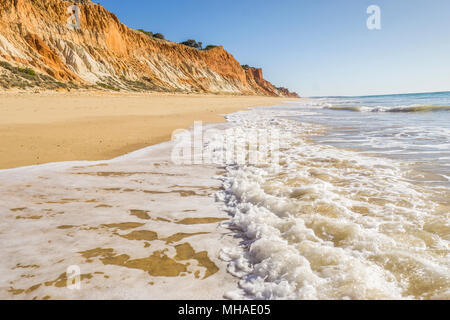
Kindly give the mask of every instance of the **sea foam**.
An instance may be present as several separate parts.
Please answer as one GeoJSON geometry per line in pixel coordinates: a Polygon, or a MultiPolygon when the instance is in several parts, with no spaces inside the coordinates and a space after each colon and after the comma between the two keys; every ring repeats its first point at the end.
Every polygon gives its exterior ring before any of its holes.
{"type": "Polygon", "coordinates": [[[402,161],[372,156],[315,143],[310,138],[326,130],[323,126],[293,121],[289,117],[303,117],[299,110],[261,108],[234,114],[228,117],[229,124],[239,127],[241,131],[275,127],[284,133],[278,152],[279,163],[253,165],[229,164],[223,182],[223,189],[216,196],[233,218],[226,224],[242,238],[241,246],[222,249],[221,258],[228,261],[228,272],[240,278],[239,289],[225,294],[229,298],[281,299],[450,299],[449,218],[450,211],[447,204],[434,201],[438,191],[415,183],[409,178],[410,164],[402,161]]]}

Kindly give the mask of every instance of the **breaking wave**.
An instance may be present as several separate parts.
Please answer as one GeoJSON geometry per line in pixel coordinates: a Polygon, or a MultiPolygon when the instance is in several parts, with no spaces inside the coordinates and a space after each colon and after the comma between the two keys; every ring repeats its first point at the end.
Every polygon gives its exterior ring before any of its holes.
{"type": "Polygon", "coordinates": [[[434,189],[415,183],[411,173],[413,169],[407,162],[366,155],[357,152],[311,142],[311,135],[322,133],[324,128],[319,125],[303,123],[286,118],[302,112],[271,109],[258,109],[234,114],[228,117],[229,123],[240,128],[240,138],[245,139],[246,130],[275,127],[284,133],[277,157],[281,160],[276,164],[247,165],[229,164],[223,182],[223,189],[216,197],[233,218],[226,224],[242,238],[241,246],[222,249],[221,258],[228,261],[228,271],[241,279],[239,289],[226,294],[227,298],[280,299],[450,299],[450,218],[449,190],[444,188],[434,189]]]}
{"type": "Polygon", "coordinates": [[[336,110],[348,111],[363,112],[380,112],[403,113],[427,112],[450,111],[450,106],[421,105],[416,105],[412,106],[408,106],[388,107],[376,107],[354,106],[326,106],[325,109],[336,110]]]}

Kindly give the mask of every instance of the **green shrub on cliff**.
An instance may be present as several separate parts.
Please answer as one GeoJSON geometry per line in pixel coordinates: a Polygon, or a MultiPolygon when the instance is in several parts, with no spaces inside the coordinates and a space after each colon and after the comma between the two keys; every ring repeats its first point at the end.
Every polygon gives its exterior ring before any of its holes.
{"type": "Polygon", "coordinates": [[[5,61],[0,61],[0,66],[8,70],[12,71],[14,67],[9,63],[5,61]]]}
{"type": "Polygon", "coordinates": [[[217,45],[207,45],[204,50],[208,50],[218,47],[217,45]]]}
{"type": "Polygon", "coordinates": [[[164,35],[160,33],[157,33],[152,35],[154,36],[152,37],[157,38],[163,40],[165,40],[165,36],[164,35]]]}
{"type": "Polygon", "coordinates": [[[30,80],[34,80],[37,76],[36,71],[32,69],[27,67],[24,68],[20,67],[15,67],[13,66],[9,63],[5,61],[0,61],[0,66],[10,71],[14,74],[26,79],[30,80]]]}
{"type": "Polygon", "coordinates": [[[202,42],[197,42],[196,40],[190,39],[185,41],[184,41],[180,43],[180,44],[197,49],[202,50],[203,44],[202,42]]]}
{"type": "Polygon", "coordinates": [[[137,29],[137,31],[144,33],[146,35],[151,38],[156,38],[160,39],[165,40],[165,36],[163,34],[159,33],[154,33],[150,31],[147,31],[143,29],[137,29]]]}
{"type": "Polygon", "coordinates": [[[97,82],[97,86],[98,86],[105,89],[115,91],[120,91],[120,89],[113,86],[112,85],[100,82],[97,82]]]}
{"type": "Polygon", "coordinates": [[[210,50],[219,46],[215,45],[207,45],[204,49],[203,46],[203,42],[197,42],[196,40],[190,39],[179,43],[196,49],[202,50],[206,50],[204,51],[210,50]]]}
{"type": "Polygon", "coordinates": [[[32,76],[32,77],[36,76],[36,72],[33,69],[29,68],[18,68],[17,70],[21,73],[25,75],[32,76]]]}
{"type": "Polygon", "coordinates": [[[136,29],[139,31],[145,34],[150,37],[151,37],[155,36],[153,34],[153,32],[147,31],[143,29],[136,29]]]}

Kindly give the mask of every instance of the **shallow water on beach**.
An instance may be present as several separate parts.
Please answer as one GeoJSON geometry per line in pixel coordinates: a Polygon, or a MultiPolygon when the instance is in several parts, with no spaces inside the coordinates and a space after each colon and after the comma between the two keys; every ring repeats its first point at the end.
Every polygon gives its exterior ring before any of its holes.
{"type": "Polygon", "coordinates": [[[308,121],[328,126],[329,130],[326,134],[315,138],[318,142],[342,148],[356,149],[365,153],[415,162],[426,176],[421,179],[429,183],[450,187],[450,92],[441,92],[439,93],[395,95],[362,97],[348,97],[316,98],[304,103],[291,104],[291,107],[309,110],[315,112],[314,116],[309,117],[308,121]]]}
{"type": "Polygon", "coordinates": [[[231,298],[284,299],[450,299],[450,188],[445,176],[450,176],[448,164],[448,122],[437,128],[433,118],[445,122],[446,115],[436,116],[427,114],[405,131],[404,124],[408,122],[405,116],[397,118],[393,116],[377,118],[380,114],[328,109],[320,99],[293,103],[289,106],[260,109],[234,114],[227,118],[232,124],[241,128],[243,140],[246,130],[276,128],[282,132],[282,142],[278,152],[279,164],[229,165],[223,182],[225,190],[218,195],[225,208],[233,217],[229,225],[243,238],[242,247],[223,250],[222,259],[229,261],[228,271],[241,278],[239,290],[226,293],[231,298]],[[396,132],[410,132],[404,137],[396,132]],[[426,131],[427,126],[435,129],[426,131]]]}
{"type": "Polygon", "coordinates": [[[222,299],[224,288],[234,288],[236,280],[226,272],[225,263],[218,259],[218,252],[221,245],[229,245],[234,242],[229,231],[220,226],[220,222],[227,219],[227,215],[219,210],[212,195],[220,189],[220,183],[212,178],[220,170],[215,166],[177,166],[170,162],[171,142],[143,149],[109,161],[82,161],[57,163],[6,170],[0,170],[0,299],[222,299]],[[80,290],[73,290],[66,286],[75,282],[73,274],[78,269],[80,290]]]}

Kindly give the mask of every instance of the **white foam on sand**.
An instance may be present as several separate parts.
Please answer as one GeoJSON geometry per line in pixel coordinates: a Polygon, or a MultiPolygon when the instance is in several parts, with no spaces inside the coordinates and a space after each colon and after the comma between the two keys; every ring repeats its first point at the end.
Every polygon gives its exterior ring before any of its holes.
{"type": "Polygon", "coordinates": [[[220,188],[220,181],[214,178],[218,173],[218,166],[176,166],[170,162],[171,143],[162,143],[113,160],[92,162],[84,161],[57,163],[0,171],[0,298],[7,299],[223,299],[224,290],[235,289],[237,279],[226,272],[226,264],[218,257],[221,246],[237,246],[230,231],[220,226],[220,221],[229,217],[215,205],[214,193],[220,188]],[[66,287],[67,267],[77,265],[81,272],[81,290],[72,290],[66,287]]]}

